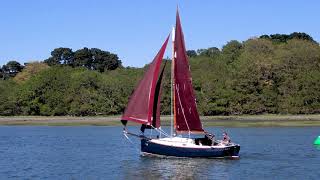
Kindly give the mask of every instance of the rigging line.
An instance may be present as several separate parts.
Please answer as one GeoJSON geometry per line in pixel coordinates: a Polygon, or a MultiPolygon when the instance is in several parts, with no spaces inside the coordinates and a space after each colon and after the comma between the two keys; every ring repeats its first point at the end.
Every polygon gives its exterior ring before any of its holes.
{"type": "Polygon", "coordinates": [[[163,135],[168,137],[167,133],[162,130],[161,127],[158,128],[160,132],[160,138],[162,138],[162,133],[163,135]]]}
{"type": "Polygon", "coordinates": [[[189,132],[189,139],[190,137],[190,129],[185,116],[184,109],[182,105],[179,92],[179,89],[178,84],[176,89],[178,90],[176,90],[178,95],[179,103],[181,107],[182,113],[184,117],[185,121],[186,124],[189,132]]]}
{"type": "Polygon", "coordinates": [[[128,137],[126,132],[123,132],[124,137],[131,143],[132,147],[138,151],[140,154],[140,149],[136,147],[135,143],[128,137]]]}
{"type": "Polygon", "coordinates": [[[167,137],[171,136],[169,135],[164,131],[160,129],[158,129],[161,133],[167,137]]]}
{"type": "MultiPolygon", "coordinates": [[[[171,105],[170,109],[171,113],[170,111],[171,114],[170,121],[170,127],[171,137],[173,133],[173,97],[172,99],[173,95],[173,79],[172,75],[173,75],[171,71],[171,85],[170,83],[171,87],[170,85],[171,91],[171,97],[170,101],[171,99],[170,107],[171,105]]],[[[174,63],[172,59],[172,63],[171,61],[172,65],[174,63]]]]}
{"type": "Polygon", "coordinates": [[[173,79],[172,74],[171,72],[171,104],[170,102],[171,106],[171,109],[170,107],[171,113],[170,124],[170,128],[171,138],[173,134],[173,117],[174,119],[173,114],[173,82],[172,77],[173,79]]]}
{"type": "Polygon", "coordinates": [[[153,130],[151,128],[150,130],[150,134],[149,135],[151,140],[153,130]]]}
{"type": "Polygon", "coordinates": [[[164,134],[165,136],[169,137],[169,135],[165,132],[162,130],[158,128],[156,128],[154,129],[160,133],[164,134]]]}
{"type": "Polygon", "coordinates": [[[164,131],[162,129],[156,128],[155,127],[151,125],[152,129],[153,128],[160,133],[162,133],[167,137],[169,137],[169,135],[164,131]]]}
{"type": "Polygon", "coordinates": [[[158,130],[162,132],[166,137],[170,137],[170,135],[163,130],[161,128],[161,127],[156,130],[158,130]]]}

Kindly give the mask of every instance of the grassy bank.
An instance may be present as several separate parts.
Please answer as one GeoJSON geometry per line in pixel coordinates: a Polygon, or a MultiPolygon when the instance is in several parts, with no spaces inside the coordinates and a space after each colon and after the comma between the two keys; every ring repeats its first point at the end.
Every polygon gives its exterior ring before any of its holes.
{"type": "MultiPolygon", "coordinates": [[[[202,116],[201,120],[204,126],[216,126],[239,127],[286,127],[290,126],[294,127],[315,126],[320,126],[320,115],[245,115],[241,116],[202,116]]],[[[94,117],[80,117],[58,116],[13,116],[11,117],[0,117],[0,125],[35,125],[58,126],[79,126],[83,125],[106,126],[117,126],[122,124],[119,122],[120,116],[94,117]]],[[[163,126],[166,126],[170,125],[170,115],[161,117],[163,126]]],[[[129,125],[137,125],[133,123],[129,123],[129,125]]]]}

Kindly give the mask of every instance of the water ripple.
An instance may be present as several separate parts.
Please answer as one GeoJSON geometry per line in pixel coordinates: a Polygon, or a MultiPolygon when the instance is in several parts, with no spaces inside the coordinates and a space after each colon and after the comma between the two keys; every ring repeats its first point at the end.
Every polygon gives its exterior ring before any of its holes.
{"type": "MultiPolygon", "coordinates": [[[[240,159],[234,160],[193,158],[165,158],[140,156],[137,150],[139,141],[136,147],[128,143],[121,135],[121,127],[97,127],[91,126],[71,127],[1,126],[0,131],[0,179],[276,179],[317,179],[317,175],[320,164],[320,148],[312,145],[313,138],[317,136],[319,128],[230,128],[228,131],[233,140],[241,144],[240,159]]],[[[214,128],[209,128],[208,131],[221,133],[226,129],[214,128]]]]}

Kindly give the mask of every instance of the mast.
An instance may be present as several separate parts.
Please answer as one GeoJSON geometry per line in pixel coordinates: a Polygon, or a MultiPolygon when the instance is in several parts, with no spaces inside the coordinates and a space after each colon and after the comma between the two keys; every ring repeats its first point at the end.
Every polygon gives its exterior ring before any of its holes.
{"type": "Polygon", "coordinates": [[[174,77],[173,79],[174,73],[174,60],[175,56],[174,58],[175,52],[174,46],[175,34],[175,29],[173,26],[172,31],[172,54],[171,71],[171,132],[170,134],[172,138],[173,134],[173,123],[174,119],[173,114],[174,109],[173,104],[173,94],[174,88],[173,90],[174,84],[173,85],[174,81],[174,77]]]}

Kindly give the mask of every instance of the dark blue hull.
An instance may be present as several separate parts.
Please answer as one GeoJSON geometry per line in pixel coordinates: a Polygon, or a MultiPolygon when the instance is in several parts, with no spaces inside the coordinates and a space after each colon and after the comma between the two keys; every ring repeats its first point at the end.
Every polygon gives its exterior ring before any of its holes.
{"type": "Polygon", "coordinates": [[[179,147],[164,145],[152,142],[150,140],[146,139],[141,139],[141,151],[145,153],[149,153],[151,154],[168,156],[183,157],[208,157],[215,158],[232,157],[236,157],[239,155],[240,147],[239,145],[235,145],[222,148],[216,148],[212,147],[204,148],[193,148],[179,147]]]}

